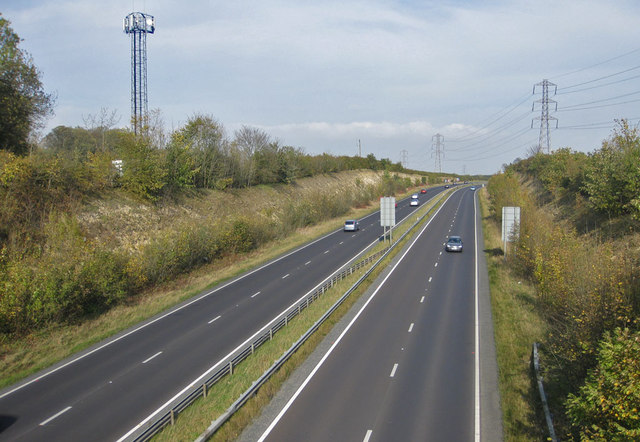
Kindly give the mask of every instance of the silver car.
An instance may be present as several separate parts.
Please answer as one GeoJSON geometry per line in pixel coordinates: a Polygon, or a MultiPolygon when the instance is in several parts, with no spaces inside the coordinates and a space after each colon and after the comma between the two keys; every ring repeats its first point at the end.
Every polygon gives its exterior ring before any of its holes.
{"type": "Polygon", "coordinates": [[[346,220],[344,224],[344,231],[355,231],[359,230],[359,224],[357,220],[346,220]]]}
{"type": "Polygon", "coordinates": [[[463,244],[462,240],[460,236],[450,236],[447,242],[446,243],[445,248],[447,252],[462,252],[463,248],[463,244]]]}

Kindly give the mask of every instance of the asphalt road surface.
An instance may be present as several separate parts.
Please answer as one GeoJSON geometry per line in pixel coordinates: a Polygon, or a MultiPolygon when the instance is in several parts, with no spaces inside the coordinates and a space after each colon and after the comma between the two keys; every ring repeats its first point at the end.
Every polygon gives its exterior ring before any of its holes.
{"type": "Polygon", "coordinates": [[[396,262],[394,267],[372,291],[339,336],[332,338],[332,344],[309,371],[269,420],[257,425],[261,432],[254,434],[253,439],[272,441],[461,441],[502,440],[493,339],[487,293],[478,289],[478,267],[485,266],[480,273],[486,275],[486,266],[476,253],[478,216],[472,190],[462,189],[453,195],[396,262]],[[446,253],[444,244],[448,235],[461,235],[465,244],[463,253],[446,253]]]}
{"type": "MultiPolygon", "coordinates": [[[[377,212],[360,220],[361,230],[356,232],[338,230],[237,278],[91,348],[0,392],[0,440],[25,441],[83,441],[118,440],[128,435],[132,429],[149,419],[166,403],[206,372],[222,362],[226,356],[249,339],[267,323],[316,286],[380,236],[382,231],[377,212]]],[[[416,210],[405,200],[398,203],[397,216],[398,221],[416,210]]],[[[419,198],[423,203],[444,189],[440,187],[429,190],[419,198]]]]}

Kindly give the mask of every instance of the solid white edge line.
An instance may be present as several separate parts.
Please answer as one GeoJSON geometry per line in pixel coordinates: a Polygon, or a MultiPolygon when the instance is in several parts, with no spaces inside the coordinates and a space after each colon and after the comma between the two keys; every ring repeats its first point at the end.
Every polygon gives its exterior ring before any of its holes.
{"type": "Polygon", "coordinates": [[[68,411],[73,407],[69,406],[67,407],[51,417],[44,421],[39,424],[39,426],[44,426],[55,419],[68,411]]]}
{"type": "Polygon", "coordinates": [[[155,358],[161,354],[162,354],[162,351],[159,352],[145,360],[145,361],[142,362],[142,364],[145,364],[155,358]]]}
{"type": "Polygon", "coordinates": [[[354,317],[339,336],[314,368],[286,404],[262,435],[257,442],[263,442],[287,411],[316,373],[340,342],[376,295],[418,240],[451,196],[451,194],[438,209],[429,220],[420,232],[414,239],[412,243],[409,245],[404,253],[383,280],[374,291],[354,317]]]}
{"type": "MultiPolygon", "coordinates": [[[[117,440],[117,442],[122,442],[128,438],[133,433],[141,427],[153,417],[167,406],[178,397],[194,386],[200,384],[202,379],[219,367],[220,365],[234,353],[247,344],[254,338],[261,333],[277,318],[284,314],[284,313],[310,294],[322,284],[320,283],[295,301],[272,319],[268,321],[257,331],[216,363],[210,368],[193,381],[170,399],[131,429],[127,433],[117,440]]],[[[373,244],[378,243],[377,238],[354,256],[357,256],[373,244]]],[[[337,268],[336,271],[345,265],[343,264],[337,268]]]]}
{"type": "Polygon", "coordinates": [[[474,224],[475,246],[475,327],[475,408],[475,442],[480,442],[481,438],[480,419],[480,389],[479,354],[479,311],[478,278],[479,271],[478,254],[477,214],[475,193],[474,196],[474,224]]]}
{"type": "Polygon", "coordinates": [[[389,377],[393,378],[394,377],[398,367],[398,363],[395,363],[393,367],[389,377]]]}
{"type": "Polygon", "coordinates": [[[363,442],[367,442],[369,441],[372,434],[372,430],[370,428],[366,433],[365,438],[364,436],[363,442]]]}

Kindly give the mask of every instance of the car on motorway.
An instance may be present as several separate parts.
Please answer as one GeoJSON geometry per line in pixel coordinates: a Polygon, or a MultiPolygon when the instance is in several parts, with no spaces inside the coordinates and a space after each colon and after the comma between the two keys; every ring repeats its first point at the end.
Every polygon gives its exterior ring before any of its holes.
{"type": "Polygon", "coordinates": [[[422,194],[426,194],[427,192],[427,190],[423,188],[424,189],[421,189],[420,193],[422,194]]]}
{"type": "Polygon", "coordinates": [[[411,195],[411,199],[418,199],[419,197],[420,196],[416,193],[411,195]]]}
{"type": "Polygon", "coordinates": [[[346,220],[344,224],[344,231],[356,231],[360,229],[358,220],[346,220]]]}
{"type": "Polygon", "coordinates": [[[410,204],[410,206],[419,206],[419,200],[417,199],[411,199],[410,204]]]}
{"type": "Polygon", "coordinates": [[[463,244],[462,240],[460,236],[450,236],[447,241],[445,247],[446,251],[449,252],[462,252],[463,248],[463,244]]]}
{"type": "Polygon", "coordinates": [[[449,186],[448,184],[444,186],[446,188],[444,189],[449,189],[450,188],[450,184],[449,186]]]}
{"type": "Polygon", "coordinates": [[[470,187],[471,192],[472,191],[475,191],[477,189],[475,188],[477,187],[474,186],[470,187]]]}

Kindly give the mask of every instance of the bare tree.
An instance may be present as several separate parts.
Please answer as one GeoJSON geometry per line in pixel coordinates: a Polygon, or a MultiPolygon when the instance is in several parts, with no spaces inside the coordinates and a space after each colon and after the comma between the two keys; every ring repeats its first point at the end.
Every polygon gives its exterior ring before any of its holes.
{"type": "Polygon", "coordinates": [[[156,108],[149,111],[147,118],[147,127],[146,134],[152,147],[159,149],[164,149],[167,145],[168,136],[164,127],[164,118],[160,109],[156,108]]]}
{"type": "Polygon", "coordinates": [[[269,146],[271,139],[267,133],[260,129],[247,126],[243,126],[234,132],[235,138],[234,143],[238,148],[241,154],[243,170],[243,180],[246,186],[250,186],[256,171],[256,167],[255,154],[269,146]]]}
{"type": "Polygon", "coordinates": [[[115,109],[110,111],[107,107],[102,107],[97,114],[89,114],[85,117],[83,114],[82,118],[86,129],[96,136],[96,148],[100,148],[103,153],[106,149],[106,133],[116,125],[120,121],[120,117],[115,109]]]}
{"type": "Polygon", "coordinates": [[[530,146],[527,151],[527,158],[530,158],[542,153],[543,153],[543,148],[539,145],[532,145],[534,146],[530,146]]]}

